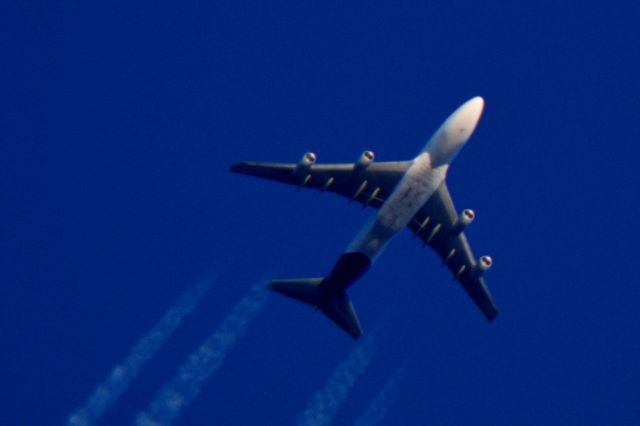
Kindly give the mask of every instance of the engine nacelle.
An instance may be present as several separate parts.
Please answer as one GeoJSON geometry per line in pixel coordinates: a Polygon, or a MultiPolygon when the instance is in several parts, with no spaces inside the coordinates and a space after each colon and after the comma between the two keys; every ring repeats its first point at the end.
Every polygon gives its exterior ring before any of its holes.
{"type": "Polygon", "coordinates": [[[310,170],[311,165],[315,164],[317,157],[316,153],[310,152],[306,152],[301,158],[296,167],[294,171],[295,174],[305,174],[310,170]]]}
{"type": "Polygon", "coordinates": [[[481,256],[476,264],[473,269],[473,273],[474,277],[478,278],[479,277],[493,265],[493,261],[491,257],[486,255],[482,256],[481,256]]]}
{"type": "Polygon", "coordinates": [[[375,154],[373,151],[367,150],[362,153],[356,163],[356,169],[358,170],[362,170],[369,166],[374,160],[375,158],[375,154]]]}
{"type": "Polygon", "coordinates": [[[465,209],[460,213],[458,218],[455,223],[451,229],[450,234],[452,236],[456,236],[463,232],[466,227],[474,221],[475,217],[475,212],[470,209],[465,209]]]}

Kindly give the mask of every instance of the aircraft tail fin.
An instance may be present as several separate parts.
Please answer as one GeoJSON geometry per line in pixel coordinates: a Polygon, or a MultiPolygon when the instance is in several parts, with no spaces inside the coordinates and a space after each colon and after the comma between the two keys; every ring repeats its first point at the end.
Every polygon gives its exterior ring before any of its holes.
{"type": "Polygon", "coordinates": [[[315,307],[320,310],[353,338],[358,339],[362,334],[361,326],[352,303],[345,291],[339,291],[327,300],[326,294],[320,284],[325,280],[322,278],[307,278],[305,279],[275,280],[270,282],[269,288],[276,292],[315,307]]]}

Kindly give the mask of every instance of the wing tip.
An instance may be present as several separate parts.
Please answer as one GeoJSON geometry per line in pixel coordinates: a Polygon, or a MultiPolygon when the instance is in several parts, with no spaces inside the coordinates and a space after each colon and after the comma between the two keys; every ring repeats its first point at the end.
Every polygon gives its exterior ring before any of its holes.
{"type": "Polygon", "coordinates": [[[229,171],[232,172],[239,173],[243,171],[243,170],[246,166],[247,162],[241,161],[243,162],[237,162],[230,166],[229,171]]]}
{"type": "Polygon", "coordinates": [[[499,314],[499,310],[492,298],[489,294],[489,299],[486,304],[482,304],[478,303],[478,307],[479,307],[483,314],[490,323],[493,323],[499,314]]]}
{"type": "Polygon", "coordinates": [[[494,308],[494,309],[486,313],[485,314],[487,318],[490,323],[493,323],[497,317],[499,312],[498,309],[494,308]]]}

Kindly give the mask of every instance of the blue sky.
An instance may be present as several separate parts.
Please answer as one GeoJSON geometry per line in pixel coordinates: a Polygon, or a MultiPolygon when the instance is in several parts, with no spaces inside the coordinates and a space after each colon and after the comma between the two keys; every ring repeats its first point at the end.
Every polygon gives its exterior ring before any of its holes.
{"type": "MultiPolygon", "coordinates": [[[[477,254],[492,254],[495,264],[486,277],[502,313],[490,326],[433,254],[403,232],[369,273],[349,291],[366,331],[377,339],[367,364],[335,412],[334,424],[353,424],[406,362],[382,424],[422,425],[427,424],[636,424],[640,423],[639,290],[635,254],[640,206],[637,200],[640,93],[640,8],[635,1],[567,3],[554,1],[462,2],[341,3],[259,2],[61,2],[9,4],[0,19],[3,64],[0,68],[0,354],[0,392],[3,424],[62,424],[188,289],[218,273],[220,277],[152,357],[119,400],[101,418],[99,424],[130,424],[257,282],[277,278],[325,275],[372,212],[328,194],[323,196],[229,173],[227,168],[238,160],[297,161],[304,151],[313,150],[323,162],[352,162],[364,149],[374,149],[380,161],[412,158],[449,113],[468,98],[482,94],[487,106],[477,131],[451,167],[448,182],[457,208],[473,208],[479,216],[467,233],[477,254]]],[[[305,307],[271,294],[176,424],[294,424],[339,367],[359,346],[326,319],[305,307]]]]}

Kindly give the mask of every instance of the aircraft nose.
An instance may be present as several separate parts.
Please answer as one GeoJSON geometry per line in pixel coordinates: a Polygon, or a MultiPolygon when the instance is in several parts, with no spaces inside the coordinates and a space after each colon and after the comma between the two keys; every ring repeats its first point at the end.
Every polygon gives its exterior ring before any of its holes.
{"type": "Polygon", "coordinates": [[[443,126],[443,130],[452,144],[465,144],[475,129],[484,108],[484,98],[477,96],[466,102],[461,106],[448,118],[443,126]]]}
{"type": "Polygon", "coordinates": [[[431,154],[432,165],[450,164],[464,144],[466,143],[475,129],[483,111],[484,107],[484,100],[480,95],[467,101],[452,113],[445,121],[431,139],[424,149],[431,154]]]}

